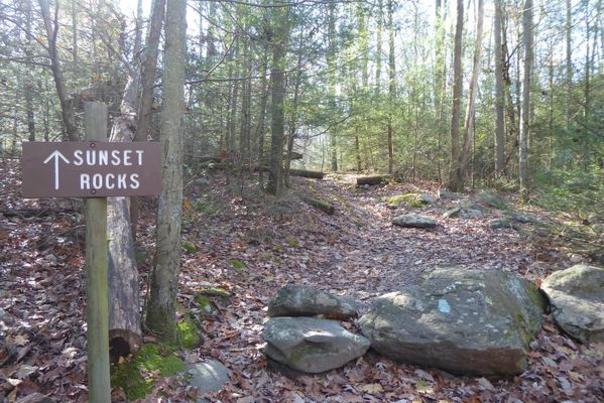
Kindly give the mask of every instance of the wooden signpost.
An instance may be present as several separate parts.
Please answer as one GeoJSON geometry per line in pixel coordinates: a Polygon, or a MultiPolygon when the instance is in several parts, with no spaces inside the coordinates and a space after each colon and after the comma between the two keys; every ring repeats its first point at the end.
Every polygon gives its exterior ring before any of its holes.
{"type": "Polygon", "coordinates": [[[44,143],[30,142],[22,144],[23,197],[86,197],[85,214],[86,226],[87,316],[87,353],[89,402],[107,403],[111,401],[108,320],[108,276],[107,196],[139,196],[160,194],[160,144],[151,142],[115,143],[107,142],[107,105],[96,102],[85,103],[85,124],[86,142],[48,142],[44,143]]]}

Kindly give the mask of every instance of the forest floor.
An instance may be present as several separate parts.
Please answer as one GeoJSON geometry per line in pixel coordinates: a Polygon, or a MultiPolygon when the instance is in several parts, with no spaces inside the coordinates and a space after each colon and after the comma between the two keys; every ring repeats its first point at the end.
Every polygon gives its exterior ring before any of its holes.
{"type": "MultiPolygon", "coordinates": [[[[565,240],[527,230],[490,229],[487,221],[504,213],[494,208],[478,219],[441,218],[453,201],[441,199],[420,211],[438,220],[436,230],[405,229],[391,226],[392,215],[419,209],[390,209],[383,200],[386,196],[413,191],[437,193],[436,183],[397,184],[366,189],[353,186],[353,176],[339,175],[320,181],[295,179],[287,196],[277,200],[260,192],[252,180],[228,183],[222,174],[213,174],[187,184],[183,226],[183,251],[179,301],[182,307],[201,319],[204,341],[198,348],[180,353],[184,361],[193,363],[211,357],[223,362],[231,371],[230,383],[219,393],[203,396],[211,401],[236,402],[368,402],[397,401],[406,402],[461,401],[472,402],[597,401],[604,396],[604,348],[600,345],[582,346],[561,333],[548,315],[541,332],[531,346],[528,369],[522,375],[509,379],[457,377],[442,371],[395,363],[372,352],[340,369],[319,375],[301,375],[291,378],[269,368],[263,354],[262,327],[267,318],[266,306],[279,288],[287,284],[304,284],[355,297],[368,304],[373,297],[399,288],[437,266],[451,265],[512,271],[538,283],[551,272],[588,258],[565,249],[565,240]],[[202,317],[195,300],[196,292],[209,285],[227,289],[232,296],[214,315],[202,317]],[[331,216],[300,201],[299,193],[311,194],[335,204],[336,212],[331,216]]],[[[85,351],[85,290],[82,216],[73,200],[24,200],[19,197],[20,174],[16,165],[0,165],[0,352],[0,401],[12,401],[37,392],[61,401],[82,401],[86,400],[85,351]]],[[[139,237],[141,252],[141,293],[145,293],[154,244],[153,202],[149,201],[144,212],[139,237]]],[[[182,375],[158,381],[148,401],[164,396],[172,401],[195,400],[195,391],[189,390],[182,375]]],[[[562,218],[532,207],[529,211],[545,222],[558,223],[562,218]]],[[[508,206],[517,206],[513,196],[506,195],[508,206]]],[[[124,396],[116,391],[116,400],[124,396]]]]}

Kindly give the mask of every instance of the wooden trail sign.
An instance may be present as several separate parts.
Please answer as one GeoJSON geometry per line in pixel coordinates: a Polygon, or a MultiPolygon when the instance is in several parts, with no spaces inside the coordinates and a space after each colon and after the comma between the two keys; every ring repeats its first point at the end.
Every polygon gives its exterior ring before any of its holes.
{"type": "Polygon", "coordinates": [[[85,142],[28,142],[23,144],[22,164],[24,197],[98,197],[121,196],[147,196],[158,195],[160,191],[160,145],[156,142],[115,143],[104,141],[89,141],[85,142]]]}
{"type": "Polygon", "coordinates": [[[88,401],[94,403],[111,403],[109,349],[108,254],[107,221],[107,196],[140,196],[157,195],[160,191],[160,144],[148,142],[116,143],[107,142],[107,106],[97,102],[87,102],[85,106],[85,122],[86,142],[28,142],[23,144],[22,161],[23,186],[22,191],[24,197],[86,197],[85,211],[86,229],[87,321],[87,349],[88,401]]]}

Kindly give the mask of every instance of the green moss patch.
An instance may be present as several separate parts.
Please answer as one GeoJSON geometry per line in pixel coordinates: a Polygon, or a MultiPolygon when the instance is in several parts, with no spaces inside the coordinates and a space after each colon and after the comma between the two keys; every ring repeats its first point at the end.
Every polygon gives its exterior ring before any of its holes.
{"type": "Polygon", "coordinates": [[[247,268],[246,264],[242,261],[237,259],[232,259],[230,262],[231,267],[235,270],[239,272],[242,272],[246,270],[247,268]]]}
{"type": "Polygon", "coordinates": [[[419,208],[424,206],[428,204],[428,202],[422,198],[421,194],[417,193],[409,193],[405,194],[394,195],[389,197],[388,196],[385,200],[389,207],[395,208],[400,206],[401,203],[405,203],[409,207],[419,208]]]}
{"type": "Polygon", "coordinates": [[[186,315],[184,318],[177,323],[177,331],[178,341],[180,345],[184,348],[188,349],[192,349],[198,347],[202,342],[202,336],[201,338],[200,330],[190,315],[186,315]]]}
{"type": "Polygon", "coordinates": [[[187,252],[188,253],[192,253],[197,251],[197,246],[192,243],[188,241],[183,241],[181,245],[182,245],[183,250],[187,252]]]}
{"type": "Polygon", "coordinates": [[[128,400],[135,400],[144,398],[152,389],[157,380],[161,377],[165,377],[172,376],[185,370],[185,363],[173,353],[172,349],[156,344],[144,344],[131,360],[118,364],[112,365],[111,370],[111,383],[112,387],[121,387],[124,391],[128,400]]]}

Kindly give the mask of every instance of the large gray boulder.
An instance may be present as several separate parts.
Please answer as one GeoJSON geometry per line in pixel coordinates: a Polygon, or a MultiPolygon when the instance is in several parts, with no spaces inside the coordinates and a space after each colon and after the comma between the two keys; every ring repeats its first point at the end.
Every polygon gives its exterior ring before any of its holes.
{"type": "Polygon", "coordinates": [[[270,319],[266,324],[263,333],[264,339],[267,343],[265,353],[268,357],[295,370],[307,373],[319,373],[340,367],[364,354],[368,350],[370,343],[365,337],[351,333],[345,329],[337,322],[332,320],[303,317],[279,317],[270,319]]]}
{"type": "Polygon", "coordinates": [[[433,228],[437,226],[437,224],[435,220],[429,217],[416,214],[405,214],[394,218],[392,221],[393,224],[398,226],[412,228],[433,228]]]}
{"type": "Polygon", "coordinates": [[[276,296],[269,302],[268,309],[268,315],[272,317],[283,316],[310,316],[321,315],[327,318],[338,319],[346,319],[357,315],[357,304],[352,300],[337,296],[310,286],[300,285],[287,285],[279,290],[276,296]]]}
{"type": "Polygon", "coordinates": [[[526,370],[528,345],[540,328],[543,320],[543,300],[537,288],[525,280],[507,272],[472,270],[461,268],[440,268],[425,277],[419,285],[405,287],[400,291],[387,294],[377,298],[369,312],[360,318],[360,324],[363,334],[368,337],[374,349],[392,359],[420,365],[439,368],[458,374],[489,376],[504,376],[518,374],[526,370]]]}
{"type": "Polygon", "coordinates": [[[600,342],[604,341],[604,268],[580,264],[567,269],[555,272],[544,280],[541,287],[551,303],[554,319],[563,330],[571,336],[583,342],[592,341],[600,342]]]}

